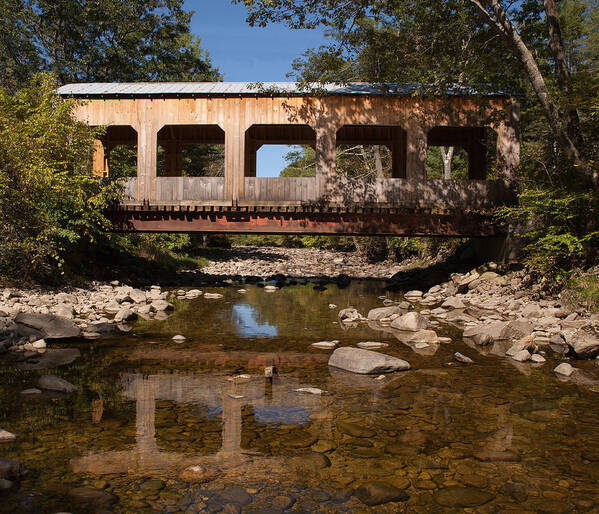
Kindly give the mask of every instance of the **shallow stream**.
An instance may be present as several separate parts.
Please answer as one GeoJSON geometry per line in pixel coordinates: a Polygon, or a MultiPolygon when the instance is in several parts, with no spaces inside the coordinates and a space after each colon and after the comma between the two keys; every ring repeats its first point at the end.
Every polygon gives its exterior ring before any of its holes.
{"type": "MultiPolygon", "coordinates": [[[[593,511],[599,503],[599,414],[597,393],[554,377],[552,356],[541,368],[481,354],[461,341],[457,329],[442,325],[436,330],[454,342],[417,350],[400,342],[390,331],[376,330],[366,324],[348,328],[337,322],[337,311],[328,306],[355,307],[362,313],[382,305],[383,283],[357,281],[342,289],[332,285],[319,292],[311,284],[290,286],[271,293],[253,285],[206,291],[223,293],[224,298],[177,301],[175,312],[165,321],[139,321],[128,335],[76,345],[83,354],[74,363],[45,371],[0,368],[0,426],[18,435],[17,441],[0,445],[0,456],[20,460],[30,471],[19,487],[0,498],[0,512],[282,512],[456,512],[576,512],[593,511]],[[408,360],[413,369],[381,378],[349,374],[326,366],[330,350],[312,349],[311,342],[338,340],[343,347],[370,340],[389,344],[381,351],[408,360]],[[20,395],[21,390],[35,386],[39,375],[49,372],[61,376],[80,388],[72,395],[20,395]],[[182,470],[198,465],[210,480],[200,484],[181,479],[182,470]],[[465,366],[452,360],[456,350],[473,358],[477,363],[465,366]],[[309,386],[329,393],[320,395],[295,391],[309,386]],[[278,372],[272,379],[264,376],[266,366],[275,366],[278,372]],[[181,333],[189,339],[179,345],[170,338],[181,333]]],[[[393,300],[402,300],[398,294],[386,293],[393,300]]]]}

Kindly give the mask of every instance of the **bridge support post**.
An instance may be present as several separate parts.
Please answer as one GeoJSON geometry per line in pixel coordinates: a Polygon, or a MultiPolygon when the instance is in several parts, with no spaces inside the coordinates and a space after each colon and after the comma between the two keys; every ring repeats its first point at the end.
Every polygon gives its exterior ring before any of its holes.
{"type": "Polygon", "coordinates": [[[137,178],[137,191],[136,200],[146,203],[154,200],[156,188],[157,164],[157,131],[151,121],[143,122],[139,125],[138,135],[137,178]]]}
{"type": "Polygon", "coordinates": [[[407,164],[406,177],[414,181],[424,181],[426,177],[427,147],[427,126],[419,120],[414,119],[409,121],[407,129],[407,164]]]}
{"type": "Polygon", "coordinates": [[[329,120],[325,121],[323,120],[316,126],[316,180],[318,195],[318,199],[330,202],[338,201],[341,192],[334,190],[336,168],[336,136],[337,126],[329,120]]]}
{"type": "Polygon", "coordinates": [[[95,175],[99,177],[106,178],[108,175],[108,163],[109,151],[105,147],[103,141],[99,139],[94,140],[94,146],[92,164],[92,169],[95,175]]]}
{"type": "Polygon", "coordinates": [[[499,171],[500,177],[512,184],[516,183],[518,179],[518,171],[520,159],[519,125],[520,117],[520,108],[519,104],[516,100],[512,99],[508,119],[500,121],[495,128],[497,132],[497,166],[499,171]]]}

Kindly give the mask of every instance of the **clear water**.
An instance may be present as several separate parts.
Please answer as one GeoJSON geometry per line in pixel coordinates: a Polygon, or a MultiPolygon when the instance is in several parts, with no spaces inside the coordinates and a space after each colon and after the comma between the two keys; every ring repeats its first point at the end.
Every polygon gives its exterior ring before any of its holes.
{"type": "MultiPolygon", "coordinates": [[[[234,288],[220,289],[223,299],[178,302],[174,314],[165,321],[139,322],[128,336],[80,344],[81,359],[50,371],[79,386],[77,394],[23,397],[19,391],[36,385],[37,377],[49,371],[26,371],[13,367],[0,369],[0,427],[18,434],[17,441],[0,445],[0,456],[20,460],[30,471],[19,487],[1,496],[0,512],[275,512],[286,506],[293,512],[454,512],[467,508],[474,512],[595,512],[599,503],[599,442],[597,394],[586,387],[557,380],[551,371],[556,363],[551,356],[541,368],[480,354],[460,341],[457,330],[443,325],[437,332],[455,339],[434,349],[417,350],[400,342],[393,333],[368,326],[346,327],[337,323],[337,311],[327,305],[354,306],[363,313],[382,304],[383,284],[375,282],[355,282],[343,290],[333,286],[318,292],[310,285],[289,286],[272,293],[251,285],[243,295],[234,288]],[[352,375],[326,366],[330,351],[311,349],[312,342],[337,339],[349,346],[365,340],[389,343],[382,351],[409,360],[413,369],[384,378],[352,375]],[[363,486],[374,481],[391,486],[397,500],[370,507],[363,486]],[[199,464],[214,477],[206,483],[189,483],[180,478],[182,469],[199,464]],[[451,362],[455,350],[471,356],[478,363],[468,366],[451,362]],[[315,387],[329,392],[322,396],[296,392],[301,387],[315,387]],[[264,377],[264,367],[275,365],[279,373],[272,380],[264,377]],[[170,338],[183,333],[190,340],[178,345],[170,338]]],[[[578,364],[592,373],[592,363],[578,364]]]]}

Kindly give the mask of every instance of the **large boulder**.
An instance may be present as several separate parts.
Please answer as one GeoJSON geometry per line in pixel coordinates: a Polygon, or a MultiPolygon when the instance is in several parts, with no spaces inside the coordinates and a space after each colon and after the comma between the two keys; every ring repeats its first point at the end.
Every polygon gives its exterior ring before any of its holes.
{"type": "Polygon", "coordinates": [[[402,309],[398,306],[391,306],[387,307],[374,308],[369,311],[367,316],[369,320],[373,321],[377,321],[381,319],[387,318],[395,314],[402,314],[402,309]]]}
{"type": "Polygon", "coordinates": [[[599,353],[599,339],[593,335],[583,331],[578,331],[578,332],[571,334],[567,332],[563,332],[567,343],[577,357],[583,359],[588,359],[596,357],[599,353]]]}
{"type": "Polygon", "coordinates": [[[75,392],[78,388],[69,382],[61,378],[54,375],[43,375],[38,382],[39,387],[44,390],[48,390],[69,393],[75,392]]]}
{"type": "Polygon", "coordinates": [[[346,347],[342,347],[335,350],[329,359],[328,365],[333,367],[360,374],[375,374],[388,373],[396,371],[401,371],[410,369],[410,364],[406,361],[387,355],[363,349],[346,347]]]}
{"type": "Polygon", "coordinates": [[[32,331],[40,333],[40,338],[49,339],[61,339],[76,338],[80,336],[81,329],[73,322],[69,319],[51,314],[27,313],[19,312],[14,320],[20,331],[31,335],[32,331]]]}
{"type": "Polygon", "coordinates": [[[461,299],[455,296],[453,296],[448,298],[442,303],[441,307],[448,309],[461,309],[465,308],[465,304],[463,303],[461,299]]]}
{"type": "Polygon", "coordinates": [[[391,327],[399,330],[416,332],[422,330],[428,329],[430,325],[429,321],[424,316],[417,312],[409,312],[392,321],[391,327]]]}
{"type": "Polygon", "coordinates": [[[481,324],[469,327],[464,330],[463,336],[469,338],[475,338],[477,335],[479,339],[485,340],[487,344],[492,341],[515,339],[520,339],[531,335],[534,327],[531,323],[525,320],[514,320],[508,322],[502,321],[498,321],[486,324],[481,324]]]}
{"type": "Polygon", "coordinates": [[[339,311],[338,316],[339,320],[347,322],[359,321],[363,317],[355,308],[349,307],[339,311]]]}

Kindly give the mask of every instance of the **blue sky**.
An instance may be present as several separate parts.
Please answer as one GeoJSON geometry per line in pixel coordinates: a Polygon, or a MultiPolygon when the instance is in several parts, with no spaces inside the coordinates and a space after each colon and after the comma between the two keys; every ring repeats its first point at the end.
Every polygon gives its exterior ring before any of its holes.
{"type": "MultiPolygon", "coordinates": [[[[292,31],[282,24],[270,24],[266,28],[250,27],[245,21],[247,13],[244,5],[234,5],[228,0],[186,0],[185,5],[186,9],[195,11],[191,24],[192,32],[202,39],[202,47],[209,52],[213,65],[219,68],[226,81],[285,81],[287,73],[291,71],[292,60],[301,55],[306,49],[321,46],[325,39],[322,31],[292,31]]],[[[280,171],[285,167],[283,157],[289,149],[283,146],[265,146],[259,151],[257,164],[259,176],[278,176],[280,171]]]]}

